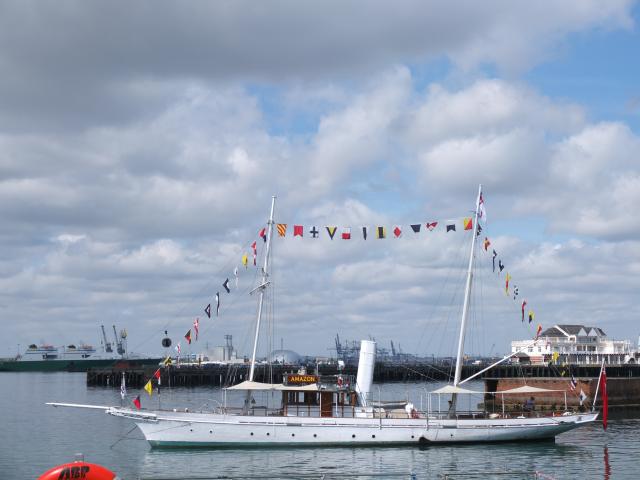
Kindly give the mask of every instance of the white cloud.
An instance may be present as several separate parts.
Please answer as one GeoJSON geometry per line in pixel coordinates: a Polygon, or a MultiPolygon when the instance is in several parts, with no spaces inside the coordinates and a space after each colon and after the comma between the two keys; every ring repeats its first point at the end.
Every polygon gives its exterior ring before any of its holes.
{"type": "Polygon", "coordinates": [[[325,195],[335,182],[339,182],[351,176],[355,170],[374,164],[384,158],[388,159],[390,153],[387,134],[391,122],[406,103],[410,88],[411,76],[406,68],[399,68],[385,75],[367,92],[351,100],[346,108],[321,119],[314,141],[314,147],[310,155],[311,169],[310,187],[316,195],[325,195]]]}
{"type": "Polygon", "coordinates": [[[362,1],[349,2],[324,2],[313,4],[288,1],[276,2],[266,10],[244,0],[225,5],[217,2],[193,4],[189,6],[165,4],[159,9],[154,1],[139,2],[133,9],[114,2],[100,7],[82,3],[68,3],[64,6],[27,2],[5,3],[0,21],[0,63],[5,73],[0,80],[0,93],[4,101],[0,126],[13,131],[69,131],[135,122],[139,118],[153,119],[176,94],[172,82],[188,79],[206,82],[280,82],[284,79],[320,80],[367,76],[391,64],[413,64],[444,57],[467,71],[488,64],[510,72],[527,69],[549,56],[568,35],[600,29],[631,29],[632,0],[582,1],[578,4],[547,0],[527,3],[496,0],[456,2],[406,0],[395,3],[362,1]],[[77,25],[92,25],[88,29],[77,25]]]}
{"type": "Polygon", "coordinates": [[[423,184],[427,187],[434,185],[447,186],[456,192],[471,191],[481,182],[490,191],[495,188],[504,191],[522,191],[527,189],[526,184],[530,182],[534,183],[543,180],[545,172],[540,169],[540,164],[544,165],[544,159],[548,154],[544,139],[540,132],[514,129],[504,134],[456,138],[442,142],[423,154],[421,161],[423,169],[423,184]]]}
{"type": "Polygon", "coordinates": [[[549,215],[552,228],[557,231],[575,233],[604,238],[638,238],[634,226],[640,219],[640,214],[630,207],[640,200],[640,174],[639,165],[634,153],[640,146],[640,139],[624,125],[617,123],[602,123],[588,126],[554,146],[546,186],[548,193],[534,206],[535,199],[529,201],[530,208],[536,208],[549,215]]]}
{"type": "Polygon", "coordinates": [[[497,135],[507,133],[515,128],[538,131],[547,130],[557,134],[573,132],[584,124],[585,116],[583,109],[577,105],[552,101],[527,87],[497,79],[483,79],[475,82],[466,88],[456,91],[449,91],[439,84],[431,85],[422,104],[415,111],[408,127],[412,141],[421,144],[427,145],[450,138],[485,135],[497,135]]]}

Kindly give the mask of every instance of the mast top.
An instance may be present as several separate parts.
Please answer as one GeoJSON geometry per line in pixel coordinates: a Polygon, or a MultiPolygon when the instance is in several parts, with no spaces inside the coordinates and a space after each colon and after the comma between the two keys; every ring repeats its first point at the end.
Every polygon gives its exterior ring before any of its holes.
{"type": "MultiPolygon", "coordinates": [[[[268,271],[272,238],[273,234],[274,215],[274,211],[276,196],[272,194],[272,200],[270,214],[268,223],[266,247],[264,257],[264,263],[262,269],[262,280],[261,285],[256,288],[259,290],[259,297],[257,317],[253,346],[250,368],[249,377],[249,381],[253,381],[255,368],[257,347],[263,307],[265,289],[270,283],[268,280],[269,275],[268,271]]],[[[256,290],[255,288],[251,293],[256,290]]]]}
{"type": "Polygon", "coordinates": [[[472,230],[472,235],[470,253],[467,274],[461,323],[456,362],[456,366],[453,385],[456,386],[460,383],[462,366],[464,342],[465,341],[466,325],[468,317],[474,265],[475,255],[475,247],[477,235],[479,213],[482,190],[481,183],[479,186],[475,209],[472,230]]]}

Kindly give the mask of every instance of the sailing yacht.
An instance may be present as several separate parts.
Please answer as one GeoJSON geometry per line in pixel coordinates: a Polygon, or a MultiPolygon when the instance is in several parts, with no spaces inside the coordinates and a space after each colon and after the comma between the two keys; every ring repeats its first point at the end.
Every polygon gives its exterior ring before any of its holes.
{"type": "MultiPolygon", "coordinates": [[[[437,396],[445,395],[451,398],[449,409],[433,411],[429,400],[427,410],[419,411],[410,403],[385,403],[373,401],[371,393],[376,350],[375,341],[362,340],[356,379],[346,376],[288,375],[282,384],[261,383],[254,381],[257,348],[265,291],[270,286],[269,271],[270,250],[274,223],[275,196],[273,197],[267,232],[267,240],[261,283],[254,291],[259,292],[258,310],[249,375],[246,381],[227,388],[224,393],[241,391],[245,403],[239,407],[229,407],[226,402],[212,411],[140,410],[127,407],[50,403],[54,406],[99,409],[110,415],[134,421],[152,447],[198,446],[203,447],[313,445],[382,445],[512,441],[553,438],[557,435],[595,421],[599,413],[578,413],[566,411],[561,415],[514,417],[507,413],[461,412],[456,408],[458,396],[477,393],[460,386],[473,377],[461,380],[462,361],[477,236],[473,234],[467,276],[454,379],[453,383],[433,392],[437,396]],[[282,395],[278,409],[255,405],[254,394],[258,391],[282,395]]],[[[474,221],[477,226],[482,191],[480,186],[477,198],[474,221]]]]}

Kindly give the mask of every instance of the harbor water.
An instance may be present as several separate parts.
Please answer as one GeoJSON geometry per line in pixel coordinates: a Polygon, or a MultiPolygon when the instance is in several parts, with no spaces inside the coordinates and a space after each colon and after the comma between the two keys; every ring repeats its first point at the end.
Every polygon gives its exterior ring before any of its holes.
{"type": "MultiPolygon", "coordinates": [[[[181,479],[264,478],[282,479],[305,478],[362,478],[450,479],[489,478],[618,479],[637,478],[640,453],[640,419],[611,419],[606,433],[599,423],[561,435],[555,441],[515,443],[511,444],[336,448],[151,449],[130,420],[108,416],[100,411],[49,407],[44,402],[62,402],[105,405],[120,405],[119,388],[86,387],[85,373],[0,373],[0,410],[2,419],[0,433],[0,475],[2,479],[33,479],[54,465],[73,461],[75,453],[83,453],[86,461],[101,464],[117,473],[123,479],[181,479]]],[[[219,387],[162,389],[160,399],[163,407],[211,408],[223,399],[219,387]]],[[[431,391],[437,385],[420,383],[391,383],[374,386],[374,394],[386,399],[410,398],[419,408],[426,388],[431,391]]],[[[150,399],[144,391],[128,390],[130,398],[140,393],[144,407],[158,407],[157,394],[150,399]]]]}

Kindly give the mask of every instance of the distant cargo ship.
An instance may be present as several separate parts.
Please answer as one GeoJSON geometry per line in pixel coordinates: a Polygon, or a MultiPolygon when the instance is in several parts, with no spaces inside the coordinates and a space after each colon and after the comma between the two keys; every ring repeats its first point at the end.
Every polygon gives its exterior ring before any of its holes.
{"type": "Polygon", "coordinates": [[[0,371],[57,371],[84,372],[91,368],[110,367],[121,365],[125,367],[133,366],[156,365],[163,360],[159,357],[146,357],[127,353],[126,346],[127,333],[123,329],[118,336],[114,325],[115,344],[107,340],[105,329],[102,325],[103,344],[102,352],[98,353],[92,345],[83,344],[58,347],[44,343],[40,345],[30,344],[23,354],[18,354],[15,358],[0,359],[0,371]]]}

